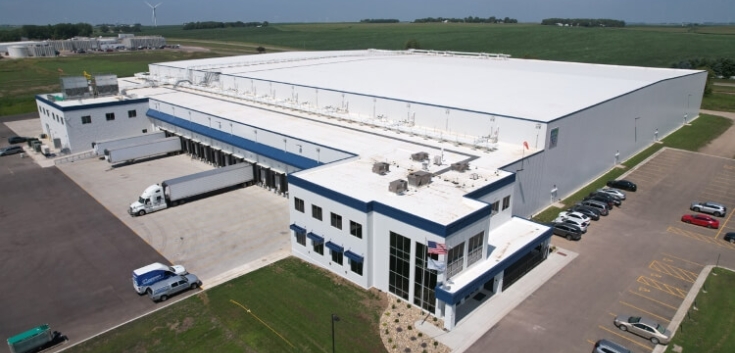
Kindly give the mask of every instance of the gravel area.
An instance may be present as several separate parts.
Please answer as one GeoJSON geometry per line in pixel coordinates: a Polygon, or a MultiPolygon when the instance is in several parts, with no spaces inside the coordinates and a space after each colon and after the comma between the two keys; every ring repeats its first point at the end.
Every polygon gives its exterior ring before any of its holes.
{"type": "Polygon", "coordinates": [[[437,319],[416,307],[404,301],[389,295],[389,304],[382,316],[380,322],[381,338],[388,352],[406,352],[447,353],[451,352],[450,348],[422,333],[414,327],[417,321],[425,320],[433,324],[442,330],[443,324],[443,320],[437,319]]]}

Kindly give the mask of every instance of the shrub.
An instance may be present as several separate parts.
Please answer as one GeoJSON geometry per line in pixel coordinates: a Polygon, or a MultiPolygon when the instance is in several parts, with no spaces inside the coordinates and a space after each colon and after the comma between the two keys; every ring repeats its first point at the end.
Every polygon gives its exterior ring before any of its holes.
{"type": "Polygon", "coordinates": [[[412,330],[412,326],[410,324],[407,328],[408,330],[412,330]]]}
{"type": "Polygon", "coordinates": [[[421,333],[420,331],[418,334],[418,337],[422,337],[423,335],[422,331],[421,333]]]}
{"type": "Polygon", "coordinates": [[[436,341],[434,341],[433,344],[435,348],[438,346],[438,342],[436,341]]]}
{"type": "Polygon", "coordinates": [[[390,312],[386,312],[385,315],[386,316],[390,316],[390,312]]]}
{"type": "Polygon", "coordinates": [[[411,304],[407,304],[407,309],[411,309],[411,304]]]}
{"type": "Polygon", "coordinates": [[[394,304],[392,304],[392,309],[396,309],[396,305],[394,304]]]}
{"type": "Polygon", "coordinates": [[[388,343],[392,343],[393,342],[392,338],[388,338],[388,343]]]}
{"type": "Polygon", "coordinates": [[[389,329],[386,328],[385,330],[385,334],[389,334],[389,329]]]}
{"type": "Polygon", "coordinates": [[[399,319],[395,319],[394,321],[395,323],[399,323],[399,319]]]}

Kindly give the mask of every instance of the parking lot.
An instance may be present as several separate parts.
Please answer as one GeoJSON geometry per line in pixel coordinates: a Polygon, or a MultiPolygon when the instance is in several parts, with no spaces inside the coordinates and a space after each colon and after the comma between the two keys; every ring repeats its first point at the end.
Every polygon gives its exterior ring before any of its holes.
{"type": "Polygon", "coordinates": [[[654,346],[649,340],[619,330],[612,323],[617,315],[646,316],[667,327],[704,266],[718,264],[735,269],[735,246],[723,240],[724,233],[735,231],[735,220],[732,216],[735,203],[735,160],[679,150],[666,149],[624,177],[638,184],[638,192],[627,192],[628,199],[608,216],[592,224],[579,243],[554,236],[553,244],[579,253],[579,257],[481,338],[468,352],[480,352],[491,346],[501,351],[527,352],[534,351],[590,352],[595,341],[606,338],[626,346],[634,352],[651,352],[654,346]],[[720,218],[720,229],[710,229],[681,222],[681,216],[690,212],[689,207],[693,201],[714,201],[728,206],[728,214],[720,218]]]}

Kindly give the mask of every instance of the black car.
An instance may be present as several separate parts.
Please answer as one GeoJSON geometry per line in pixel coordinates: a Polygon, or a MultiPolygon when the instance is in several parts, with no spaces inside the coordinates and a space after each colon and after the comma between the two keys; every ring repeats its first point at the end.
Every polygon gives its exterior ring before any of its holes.
{"type": "Polygon", "coordinates": [[[4,156],[24,152],[23,148],[19,146],[8,146],[10,147],[0,148],[0,156],[4,156]]]}
{"type": "Polygon", "coordinates": [[[581,229],[571,224],[563,223],[558,223],[553,225],[553,234],[565,237],[568,240],[580,240],[582,235],[581,229]]]}
{"type": "Polygon", "coordinates": [[[26,142],[28,138],[24,137],[16,136],[10,136],[12,137],[8,137],[8,143],[10,144],[14,144],[26,142]]]}
{"type": "Polygon", "coordinates": [[[584,201],[591,200],[597,201],[607,205],[609,210],[612,210],[615,204],[614,201],[609,198],[603,197],[599,195],[590,195],[592,196],[588,196],[583,199],[584,201]]]}
{"type": "Polygon", "coordinates": [[[618,198],[614,196],[605,193],[599,192],[593,192],[588,195],[591,197],[596,197],[600,199],[606,199],[608,203],[611,202],[616,206],[620,206],[623,202],[618,198]]]}
{"type": "Polygon", "coordinates": [[[625,190],[633,192],[637,191],[637,185],[634,183],[630,181],[626,180],[612,180],[607,182],[606,186],[613,188],[625,190]]]}
{"type": "Polygon", "coordinates": [[[577,205],[568,209],[567,212],[578,212],[583,214],[591,219],[596,221],[600,219],[600,212],[595,209],[579,205],[577,205]]]}
{"type": "Polygon", "coordinates": [[[729,242],[731,243],[735,243],[735,232],[729,232],[725,234],[724,239],[724,240],[729,242]]]}

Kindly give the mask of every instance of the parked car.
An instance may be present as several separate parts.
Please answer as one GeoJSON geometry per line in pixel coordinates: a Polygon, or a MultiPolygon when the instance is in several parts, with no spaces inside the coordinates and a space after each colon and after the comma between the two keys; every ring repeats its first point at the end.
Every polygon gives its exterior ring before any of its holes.
{"type": "Polygon", "coordinates": [[[637,185],[634,183],[630,181],[626,180],[609,180],[606,185],[611,188],[619,189],[634,192],[638,191],[637,190],[637,185]]]}
{"type": "Polygon", "coordinates": [[[553,223],[558,224],[570,224],[575,226],[579,228],[582,234],[586,233],[587,231],[587,226],[590,222],[584,222],[579,220],[568,218],[564,219],[562,218],[558,218],[553,221],[553,223]]]}
{"type": "Polygon", "coordinates": [[[166,301],[171,296],[188,289],[195,289],[202,285],[198,277],[192,274],[187,274],[183,276],[174,276],[160,281],[150,286],[147,290],[148,295],[154,302],[161,301],[166,301]]]}
{"type": "Polygon", "coordinates": [[[188,273],[184,266],[178,265],[168,266],[157,262],[137,269],[132,272],[132,280],[135,291],[140,295],[145,294],[151,285],[157,282],[173,276],[181,275],[185,275],[188,273]]]}
{"type": "Polygon", "coordinates": [[[713,202],[695,202],[690,206],[690,210],[697,212],[712,214],[718,217],[722,217],[728,212],[725,206],[721,204],[713,202]]]}
{"type": "Polygon", "coordinates": [[[607,216],[609,213],[609,207],[607,203],[600,202],[600,201],[593,200],[589,199],[591,200],[584,200],[578,204],[582,206],[594,208],[594,209],[598,210],[601,216],[607,216]]]}
{"type": "Polygon", "coordinates": [[[668,344],[671,337],[671,332],[653,320],[647,318],[634,316],[619,316],[615,318],[614,323],[621,331],[627,331],[648,339],[654,344],[668,344]]]}
{"type": "Polygon", "coordinates": [[[603,339],[596,342],[594,348],[595,348],[594,353],[633,353],[629,349],[623,346],[611,341],[603,339]]]}
{"type": "Polygon", "coordinates": [[[596,221],[600,219],[600,212],[596,209],[580,205],[575,205],[568,209],[567,212],[576,212],[581,213],[585,215],[591,219],[596,221]]]}
{"type": "Polygon", "coordinates": [[[571,218],[579,220],[583,222],[587,222],[589,225],[590,219],[591,218],[582,213],[570,211],[566,211],[568,212],[560,212],[558,216],[558,217],[563,218],[571,218]]]}
{"type": "Polygon", "coordinates": [[[618,206],[618,207],[622,204],[622,200],[616,196],[611,195],[607,193],[601,192],[596,192],[598,191],[590,193],[590,197],[596,197],[607,200],[608,203],[612,201],[613,205],[618,206]]]}
{"type": "Polygon", "coordinates": [[[696,214],[690,214],[682,216],[681,221],[686,223],[693,224],[710,228],[715,228],[715,229],[719,228],[719,222],[718,220],[706,215],[696,214]]]}
{"type": "Polygon", "coordinates": [[[553,230],[553,234],[558,235],[564,237],[568,240],[580,240],[582,235],[582,231],[576,226],[571,224],[563,223],[552,224],[553,230]]]}
{"type": "Polygon", "coordinates": [[[729,232],[725,234],[724,239],[724,240],[729,242],[731,243],[735,243],[735,232],[729,232]]]}
{"type": "Polygon", "coordinates": [[[0,156],[5,156],[24,152],[23,148],[20,146],[9,146],[4,148],[0,148],[0,156]]]}
{"type": "Polygon", "coordinates": [[[19,136],[12,136],[8,137],[8,143],[10,144],[14,144],[26,142],[28,138],[19,136]]]}
{"type": "Polygon", "coordinates": [[[608,196],[607,195],[597,194],[592,193],[588,196],[583,199],[586,200],[595,200],[605,204],[608,206],[609,210],[612,210],[615,205],[615,200],[608,196]]]}
{"type": "Polygon", "coordinates": [[[621,200],[621,201],[626,199],[626,193],[622,191],[617,189],[611,188],[600,188],[602,189],[597,189],[597,192],[600,192],[608,194],[621,200]]]}

